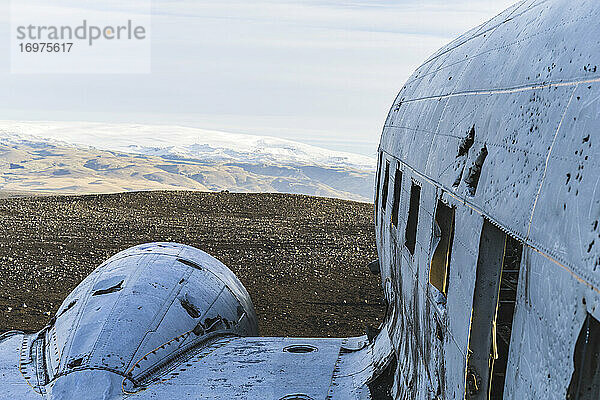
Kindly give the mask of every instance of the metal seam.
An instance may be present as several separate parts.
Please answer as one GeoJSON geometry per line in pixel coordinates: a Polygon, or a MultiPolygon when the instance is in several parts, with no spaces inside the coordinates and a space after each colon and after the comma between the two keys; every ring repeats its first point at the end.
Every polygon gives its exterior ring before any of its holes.
{"type": "Polygon", "coordinates": [[[434,100],[453,97],[481,95],[509,94],[541,89],[555,87],[565,87],[576,86],[580,84],[587,84],[600,82],[600,77],[595,78],[585,79],[571,81],[561,81],[541,82],[536,84],[517,86],[511,88],[499,89],[490,89],[470,90],[459,92],[428,96],[404,100],[403,103],[408,103],[427,100],[434,100]]]}
{"type": "Polygon", "coordinates": [[[565,108],[560,121],[557,128],[545,160],[545,163],[540,183],[536,194],[531,212],[529,223],[526,235],[525,240],[529,240],[533,219],[538,199],[541,193],[541,191],[546,175],[552,151],[553,151],[555,143],[563,123],[565,117],[567,113],[575,93],[579,85],[576,85],[573,90],[565,108]]]}

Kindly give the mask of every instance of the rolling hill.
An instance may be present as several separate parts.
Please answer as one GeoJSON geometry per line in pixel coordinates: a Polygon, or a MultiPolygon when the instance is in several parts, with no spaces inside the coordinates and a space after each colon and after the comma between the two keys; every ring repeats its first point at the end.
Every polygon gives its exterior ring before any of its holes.
{"type": "Polygon", "coordinates": [[[374,160],[365,156],[332,151],[282,139],[225,133],[182,127],[87,123],[51,123],[2,121],[0,125],[0,190],[6,193],[92,194],[147,190],[184,190],[250,192],[274,192],[312,195],[370,202],[372,197],[374,177],[374,160]]]}

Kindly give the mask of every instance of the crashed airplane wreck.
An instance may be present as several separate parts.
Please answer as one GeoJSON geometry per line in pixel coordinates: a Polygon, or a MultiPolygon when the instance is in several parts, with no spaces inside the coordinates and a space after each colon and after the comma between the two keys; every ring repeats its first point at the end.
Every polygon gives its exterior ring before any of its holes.
{"type": "Polygon", "coordinates": [[[355,338],[319,339],[259,337],[252,303],[241,283],[223,264],[200,250],[179,244],[157,243],[138,246],[118,254],[101,265],[68,296],[48,326],[36,334],[10,332],[0,336],[0,397],[10,399],[283,399],[555,399],[596,400],[600,398],[600,74],[600,43],[597,38],[600,9],[596,1],[530,0],[517,3],[493,19],[459,37],[425,61],[402,88],[387,117],[380,144],[374,215],[379,258],[369,268],[380,275],[387,307],[385,320],[379,331],[355,338]]]}

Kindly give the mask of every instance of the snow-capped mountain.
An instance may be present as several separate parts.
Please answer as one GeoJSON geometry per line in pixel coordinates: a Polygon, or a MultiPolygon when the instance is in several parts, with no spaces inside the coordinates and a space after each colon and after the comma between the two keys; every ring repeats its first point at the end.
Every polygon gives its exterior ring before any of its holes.
{"type": "Polygon", "coordinates": [[[226,133],[184,127],[123,124],[0,121],[0,191],[10,192],[63,193],[100,193],[120,191],[174,189],[215,191],[224,190],[247,192],[282,192],[335,197],[370,202],[373,188],[375,161],[367,156],[333,151],[282,139],[226,133]]]}
{"type": "Polygon", "coordinates": [[[0,121],[0,137],[31,139],[32,135],[38,139],[52,140],[79,146],[90,146],[98,149],[140,154],[176,159],[195,159],[205,161],[241,161],[284,164],[313,165],[335,167],[346,167],[369,170],[375,168],[375,159],[366,156],[350,153],[334,151],[293,141],[271,137],[229,133],[177,126],[93,123],[87,122],[34,122],[0,121]]]}

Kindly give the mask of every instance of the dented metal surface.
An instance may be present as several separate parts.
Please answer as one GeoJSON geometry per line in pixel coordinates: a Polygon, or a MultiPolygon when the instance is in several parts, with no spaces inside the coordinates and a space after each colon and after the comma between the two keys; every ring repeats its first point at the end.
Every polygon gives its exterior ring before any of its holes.
{"type": "Polygon", "coordinates": [[[380,274],[387,306],[385,323],[363,337],[340,339],[258,338],[252,302],[242,285],[224,265],[201,251],[186,246],[164,243],[138,246],[114,256],[87,278],[63,303],[51,325],[36,335],[14,333],[0,337],[0,374],[10,398],[85,399],[423,399],[573,399],[581,393],[592,399],[600,389],[600,323],[600,133],[600,47],[596,38],[600,9],[594,1],[525,0],[445,46],[419,67],[400,92],[389,113],[381,139],[375,205],[378,259],[368,266],[373,273],[380,274]],[[430,263],[440,245],[448,246],[436,260],[436,273],[430,274],[430,263]],[[512,255],[515,265],[507,268],[508,243],[522,254],[512,255]],[[437,208],[448,217],[448,223],[436,223],[437,208]]]}
{"type": "MultiPolygon", "coordinates": [[[[596,36],[600,10],[596,1],[525,1],[518,3],[490,21],[466,33],[433,55],[414,73],[399,94],[387,118],[380,146],[383,156],[381,168],[389,162],[390,177],[398,167],[403,175],[399,227],[391,225],[389,210],[393,200],[389,196],[387,207],[379,206],[377,235],[382,277],[390,306],[391,342],[398,360],[394,389],[396,398],[488,398],[486,386],[477,394],[468,394],[467,386],[479,383],[488,371],[468,371],[469,358],[476,345],[470,338],[480,240],[484,219],[524,245],[504,393],[504,399],[564,398],[574,369],[572,353],[587,313],[599,320],[600,256],[600,196],[599,187],[600,123],[600,50],[596,36]],[[441,295],[429,282],[429,261],[435,249],[434,230],[435,205],[439,199],[456,208],[455,236],[450,260],[447,298],[441,295]],[[415,254],[404,246],[411,185],[417,182],[422,187],[415,254]],[[433,334],[438,325],[442,331],[438,338],[433,334]]],[[[494,329],[492,317],[489,329],[494,329]]]]}
{"type": "Polygon", "coordinates": [[[248,294],[234,274],[217,260],[205,253],[192,247],[170,243],[156,243],[134,247],[116,255],[104,263],[84,280],[66,299],[49,326],[36,335],[19,335],[22,339],[19,369],[25,382],[34,390],[55,399],[84,398],[98,398],[98,392],[109,396],[133,393],[143,390],[166,370],[186,359],[199,348],[221,337],[236,336],[254,336],[258,334],[256,316],[248,294]]]}

